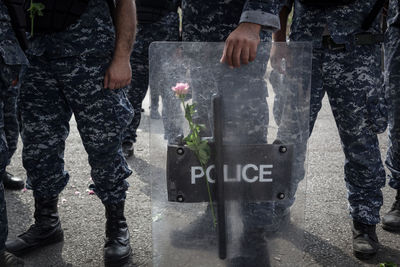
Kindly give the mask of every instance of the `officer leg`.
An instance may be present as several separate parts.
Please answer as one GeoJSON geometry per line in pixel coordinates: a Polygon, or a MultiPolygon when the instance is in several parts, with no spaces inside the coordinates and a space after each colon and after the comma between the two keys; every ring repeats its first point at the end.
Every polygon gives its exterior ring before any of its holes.
{"type": "MultiPolygon", "coordinates": [[[[169,13],[160,20],[152,24],[154,37],[153,40],[162,41],[179,41],[179,18],[177,13],[178,12],[174,11],[169,13]]],[[[171,88],[154,87],[150,87],[150,98],[151,102],[150,111],[150,117],[153,119],[157,119],[161,118],[158,111],[159,103],[159,97],[162,96],[164,90],[168,90],[171,88]]]]}
{"type": "MultiPolygon", "coordinates": [[[[23,266],[23,261],[17,258],[11,254],[5,251],[5,243],[7,239],[8,231],[8,223],[7,218],[6,203],[4,194],[3,179],[4,175],[0,175],[0,266],[10,267],[13,266],[23,266]]],[[[4,174],[8,159],[8,150],[6,138],[4,132],[4,105],[3,98],[1,95],[0,100],[0,174],[4,174]]],[[[0,87],[2,86],[2,82],[0,80],[0,87]]],[[[0,88],[2,90],[5,88],[0,88]]]]}
{"type": "MultiPolygon", "coordinates": [[[[269,115],[267,99],[268,93],[267,85],[264,77],[268,55],[264,53],[267,51],[260,47],[257,55],[266,60],[262,60],[251,63],[253,68],[257,63],[258,70],[264,70],[257,74],[252,73],[248,76],[235,77],[236,73],[232,71],[224,72],[224,77],[218,77],[218,88],[223,97],[222,101],[224,109],[224,128],[223,126],[224,143],[233,145],[244,144],[266,144],[268,131],[269,119],[269,115]]],[[[284,224],[290,216],[285,217],[280,214],[275,214],[275,202],[271,201],[251,201],[245,200],[243,195],[234,195],[226,198],[236,198],[243,224],[243,229],[240,238],[239,253],[229,260],[228,266],[252,266],[257,267],[266,266],[270,266],[270,259],[268,253],[268,244],[266,236],[279,230],[284,224]]],[[[235,157],[235,155],[224,155],[229,162],[229,157],[235,157]]]]}
{"type": "Polygon", "coordinates": [[[63,73],[59,78],[63,80],[65,95],[74,113],[80,135],[86,151],[91,169],[91,176],[94,183],[91,187],[104,204],[106,211],[106,243],[104,249],[104,258],[105,264],[122,264],[128,261],[131,251],[128,228],[124,214],[126,191],[129,185],[126,179],[132,172],[129,168],[121,149],[124,132],[131,121],[133,116],[133,109],[127,98],[123,89],[110,90],[102,87],[106,69],[111,58],[72,58],[58,64],[57,69],[62,69],[63,73]]]}
{"type": "Polygon", "coordinates": [[[313,49],[312,70],[311,84],[310,103],[310,122],[309,135],[311,136],[318,114],[322,107],[322,100],[324,97],[326,91],[323,85],[323,75],[322,63],[325,59],[325,55],[324,50],[320,49],[313,49]]]}
{"type": "Polygon", "coordinates": [[[389,178],[390,178],[389,185],[394,189],[398,191],[394,202],[389,212],[388,211],[382,219],[382,226],[385,230],[392,231],[400,231],[400,89],[399,91],[400,83],[400,30],[393,28],[390,32],[390,42],[385,45],[385,58],[387,74],[387,95],[389,119],[389,146],[386,161],[386,165],[390,171],[389,178]]]}
{"type": "Polygon", "coordinates": [[[160,119],[161,117],[161,116],[158,110],[159,108],[159,102],[160,92],[155,89],[157,88],[151,88],[150,91],[150,118],[153,119],[160,119]]]}
{"type": "Polygon", "coordinates": [[[152,35],[148,36],[144,34],[147,26],[149,25],[142,25],[138,31],[138,36],[143,36],[143,38],[139,38],[135,43],[131,58],[132,74],[132,83],[127,87],[126,92],[128,98],[134,109],[134,116],[126,131],[122,147],[125,157],[130,157],[133,155],[134,151],[133,145],[136,141],[137,136],[136,132],[141,120],[141,115],[142,103],[147,91],[148,85],[149,70],[148,61],[148,47],[150,43],[152,35]]]}
{"type": "Polygon", "coordinates": [[[69,132],[69,121],[71,117],[71,112],[67,102],[61,90],[62,86],[57,79],[57,71],[53,64],[40,57],[33,57],[29,60],[31,64],[27,70],[25,82],[21,85],[20,96],[20,108],[22,123],[21,137],[24,145],[23,154],[23,163],[27,173],[27,189],[32,189],[35,201],[35,210],[34,214],[35,222],[28,231],[19,236],[14,240],[6,242],[7,250],[15,254],[20,255],[49,244],[63,241],[63,235],[57,209],[58,196],[68,182],[69,176],[64,169],[64,158],[65,141],[69,132]]]}
{"type": "Polygon", "coordinates": [[[182,123],[183,125],[181,104],[176,97],[174,93],[170,88],[176,85],[176,83],[171,83],[169,78],[165,79],[162,79],[158,81],[152,81],[151,84],[152,84],[151,88],[156,88],[161,91],[162,103],[162,117],[164,129],[164,139],[171,143],[175,143],[180,142],[180,136],[183,136],[182,123]]]}
{"type": "MultiPolygon", "coordinates": [[[[17,96],[18,88],[10,88],[5,92],[4,111],[4,130],[6,137],[8,148],[8,164],[9,164],[13,155],[16,150],[18,141],[19,133],[19,128],[17,116],[17,96]]],[[[3,184],[6,189],[22,189],[24,186],[24,182],[22,178],[16,177],[11,174],[7,172],[4,172],[3,177],[3,184]]]]}
{"type": "Polygon", "coordinates": [[[377,135],[373,130],[375,126],[375,121],[370,119],[374,116],[369,112],[367,94],[382,85],[379,48],[372,46],[361,46],[350,52],[333,52],[325,53],[327,57],[324,66],[325,84],[341,140],[343,149],[346,159],[344,168],[346,185],[348,190],[348,198],[350,206],[350,214],[353,219],[353,248],[355,256],[361,258],[368,258],[374,255],[377,251],[379,243],[375,231],[375,226],[379,221],[379,211],[383,202],[381,189],[385,183],[385,172],[382,164],[377,135]]]}
{"type": "Polygon", "coordinates": [[[319,112],[322,106],[322,100],[326,92],[323,83],[322,63],[324,59],[324,51],[321,49],[313,49],[312,58],[311,88],[310,97],[310,108],[302,111],[302,104],[297,104],[304,96],[297,95],[309,85],[310,80],[301,74],[302,70],[292,66],[287,71],[287,75],[284,80],[286,84],[287,90],[291,90],[292,95],[287,98],[280,108],[283,115],[279,115],[280,119],[280,123],[277,135],[277,141],[284,143],[290,143],[295,144],[294,149],[295,158],[294,158],[291,190],[286,198],[276,203],[275,208],[275,212],[280,213],[284,216],[289,212],[289,208],[293,205],[298,185],[305,176],[305,171],[304,167],[306,159],[307,141],[312,132],[316,120],[319,112]],[[309,121],[309,125],[302,125],[298,123],[309,121]],[[304,79],[300,85],[299,84],[299,75],[304,79]],[[284,109],[289,109],[286,113],[284,109]],[[308,115],[309,118],[303,117],[308,115]],[[295,135],[292,131],[296,131],[295,135]],[[291,114],[288,116],[285,114],[291,114]]]}
{"type": "MultiPolygon", "coordinates": [[[[123,147],[124,154],[129,157],[129,156],[133,155],[133,143],[136,142],[136,131],[140,124],[141,116],[142,103],[148,89],[149,71],[149,54],[149,46],[152,41],[178,41],[178,16],[176,12],[171,12],[160,20],[151,24],[147,24],[139,25],[137,36],[142,37],[137,39],[131,58],[132,62],[132,82],[130,88],[128,88],[127,93],[129,99],[135,111],[135,115],[131,123],[128,127],[126,137],[124,138],[123,147]]],[[[150,90],[151,105],[150,112],[150,117],[153,119],[160,119],[160,115],[158,111],[158,99],[162,90],[169,89],[165,88],[153,87],[150,90]]]]}

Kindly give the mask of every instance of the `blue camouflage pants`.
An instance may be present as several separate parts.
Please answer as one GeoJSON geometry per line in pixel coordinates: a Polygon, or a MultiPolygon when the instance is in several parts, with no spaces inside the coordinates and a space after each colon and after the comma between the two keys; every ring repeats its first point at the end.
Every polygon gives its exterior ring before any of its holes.
{"type": "Polygon", "coordinates": [[[12,80],[17,77],[20,67],[18,66],[10,66],[6,65],[0,56],[0,250],[3,250],[5,247],[5,242],[7,239],[8,231],[8,227],[6,207],[5,197],[4,195],[3,176],[5,169],[8,164],[9,160],[9,154],[8,141],[6,137],[5,128],[5,124],[6,118],[5,111],[8,110],[5,106],[10,106],[5,103],[9,100],[9,95],[16,96],[15,88],[10,85],[12,80]]]}
{"type": "Polygon", "coordinates": [[[69,133],[69,121],[73,112],[91,168],[91,176],[94,183],[91,187],[103,203],[117,203],[125,199],[128,186],[126,179],[131,173],[122,153],[121,146],[124,131],[132,119],[133,115],[132,108],[122,89],[116,90],[103,89],[103,77],[111,57],[98,57],[90,56],[53,59],[42,56],[31,56],[29,65],[20,93],[20,106],[22,130],[21,135],[24,146],[23,151],[23,163],[27,173],[27,187],[33,190],[35,197],[48,198],[59,194],[67,184],[70,175],[64,170],[64,157],[65,141],[69,133]]]}
{"type": "MultiPolygon", "coordinates": [[[[152,41],[179,41],[179,20],[177,12],[171,12],[159,21],[151,24],[143,24],[138,26],[137,39],[131,56],[132,76],[132,80],[131,84],[126,91],[128,98],[134,109],[135,115],[132,121],[129,125],[126,132],[125,140],[129,140],[136,141],[136,131],[140,124],[142,103],[147,91],[149,83],[149,46],[152,41]]],[[[162,93],[155,87],[150,89],[151,91],[151,105],[157,107],[158,107],[158,98],[162,93]]]]}
{"type": "MultiPolygon", "coordinates": [[[[4,106],[3,100],[4,99],[0,98],[0,250],[3,250],[5,247],[5,242],[7,238],[8,230],[8,226],[6,209],[6,205],[4,193],[3,181],[2,181],[5,168],[7,164],[8,159],[7,154],[8,156],[8,150],[6,138],[4,132],[4,114],[3,110],[4,106]]],[[[2,91],[4,90],[2,82],[0,80],[0,90],[2,91]]]]}
{"type": "Polygon", "coordinates": [[[326,49],[314,49],[312,68],[310,131],[313,127],[318,113],[321,108],[323,96],[327,93],[332,110],[337,126],[346,160],[344,166],[345,180],[348,191],[348,199],[350,206],[350,213],[353,219],[362,223],[373,225],[379,222],[379,211],[383,202],[381,189],[385,184],[385,173],[381,159],[378,141],[376,132],[382,132],[385,118],[385,114],[381,113],[377,100],[382,92],[382,83],[380,50],[379,46],[365,46],[356,46],[354,51],[333,51],[326,49]]]}
{"type": "Polygon", "coordinates": [[[9,89],[4,91],[3,101],[4,131],[6,137],[8,148],[8,158],[7,165],[9,164],[11,159],[17,148],[18,139],[19,133],[19,127],[17,113],[17,98],[18,88],[9,87],[9,89]]]}
{"type": "Polygon", "coordinates": [[[400,29],[394,27],[389,29],[388,39],[385,45],[386,78],[387,92],[386,90],[388,104],[389,132],[389,146],[386,161],[386,165],[390,171],[390,176],[389,185],[395,189],[400,189],[400,89],[399,91],[400,83],[400,29]]]}

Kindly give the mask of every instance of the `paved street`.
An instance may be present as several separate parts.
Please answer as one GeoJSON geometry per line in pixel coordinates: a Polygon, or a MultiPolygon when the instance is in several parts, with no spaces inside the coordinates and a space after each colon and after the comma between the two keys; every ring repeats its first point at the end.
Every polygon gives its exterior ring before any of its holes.
{"type": "MultiPolygon", "coordinates": [[[[359,261],[352,256],[350,222],[348,215],[345,184],[343,178],[343,156],[337,132],[326,98],[309,145],[309,163],[307,176],[306,221],[306,251],[303,266],[376,266],[381,262],[392,262],[400,264],[400,234],[387,233],[378,226],[378,236],[382,245],[378,257],[366,262],[359,261]]],[[[82,146],[75,122],[71,120],[71,133],[67,141],[65,157],[66,161],[66,169],[72,174],[68,185],[60,197],[59,210],[65,235],[65,242],[36,252],[24,257],[28,267],[72,266],[87,267],[102,267],[102,249],[104,241],[104,209],[97,197],[86,191],[91,178],[87,160],[87,156],[82,146]]],[[[130,266],[152,266],[150,184],[145,173],[149,165],[148,132],[148,104],[144,104],[146,110],[135,149],[135,158],[129,161],[134,173],[128,180],[131,185],[128,195],[126,213],[131,233],[131,243],[134,253],[130,266]]],[[[20,192],[6,191],[9,219],[9,238],[27,229],[32,222],[33,206],[32,192],[20,192]]],[[[21,161],[21,144],[8,170],[17,175],[25,176],[21,161]]],[[[387,186],[384,189],[385,203],[381,214],[388,210],[394,198],[395,192],[387,186]]],[[[380,136],[382,152],[385,156],[386,146],[386,135],[380,136]]]]}

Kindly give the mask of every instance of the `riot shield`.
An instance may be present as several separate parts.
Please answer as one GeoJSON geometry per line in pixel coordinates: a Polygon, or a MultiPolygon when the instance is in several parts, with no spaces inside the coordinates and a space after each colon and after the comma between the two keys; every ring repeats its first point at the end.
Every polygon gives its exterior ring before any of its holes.
{"type": "Polygon", "coordinates": [[[158,86],[162,96],[162,120],[150,120],[150,172],[152,184],[152,196],[153,266],[247,266],[251,267],[280,266],[301,266],[304,242],[305,174],[307,143],[309,133],[310,93],[312,47],[310,43],[263,43],[259,44],[256,60],[233,70],[220,62],[224,43],[179,43],[157,42],[151,44],[149,52],[150,68],[150,87],[158,86]],[[270,59],[271,52],[275,56],[270,59]]]}

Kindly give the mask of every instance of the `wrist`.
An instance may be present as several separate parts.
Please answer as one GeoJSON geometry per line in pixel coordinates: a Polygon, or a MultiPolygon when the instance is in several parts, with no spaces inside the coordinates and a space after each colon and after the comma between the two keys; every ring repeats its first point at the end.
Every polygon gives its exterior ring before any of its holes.
{"type": "Polygon", "coordinates": [[[243,22],[239,24],[239,27],[245,27],[252,31],[259,33],[261,30],[262,26],[259,24],[248,22],[243,22]]]}
{"type": "Polygon", "coordinates": [[[112,60],[113,62],[124,63],[130,62],[130,56],[128,55],[115,53],[112,60]]]}

